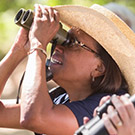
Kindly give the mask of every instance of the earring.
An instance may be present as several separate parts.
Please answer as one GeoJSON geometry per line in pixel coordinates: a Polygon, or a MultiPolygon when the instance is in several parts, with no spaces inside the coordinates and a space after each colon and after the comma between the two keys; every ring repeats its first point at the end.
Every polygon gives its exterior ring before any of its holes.
{"type": "Polygon", "coordinates": [[[95,80],[95,79],[92,75],[92,82],[96,81],[95,80]]]}

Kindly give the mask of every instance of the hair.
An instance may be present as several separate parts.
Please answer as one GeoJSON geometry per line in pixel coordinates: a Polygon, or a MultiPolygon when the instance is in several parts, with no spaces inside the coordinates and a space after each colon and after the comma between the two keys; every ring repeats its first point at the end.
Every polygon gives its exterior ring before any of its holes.
{"type": "Polygon", "coordinates": [[[122,90],[127,90],[128,92],[128,85],[122,73],[121,72],[121,71],[116,63],[113,59],[103,47],[97,42],[96,47],[97,48],[98,56],[96,57],[99,57],[102,61],[105,67],[105,71],[103,75],[99,77],[96,77],[94,82],[91,83],[91,88],[93,89],[93,93],[99,92],[98,93],[104,92],[107,93],[113,93],[118,91],[119,90],[124,89],[122,90]]]}

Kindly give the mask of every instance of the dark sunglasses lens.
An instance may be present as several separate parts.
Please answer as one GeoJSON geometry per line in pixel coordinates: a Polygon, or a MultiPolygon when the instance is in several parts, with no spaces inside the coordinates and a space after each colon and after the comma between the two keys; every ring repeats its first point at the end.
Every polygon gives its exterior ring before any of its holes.
{"type": "Polygon", "coordinates": [[[68,47],[72,47],[74,45],[75,39],[74,37],[69,34],[68,35],[66,41],[62,44],[63,46],[68,47]]]}

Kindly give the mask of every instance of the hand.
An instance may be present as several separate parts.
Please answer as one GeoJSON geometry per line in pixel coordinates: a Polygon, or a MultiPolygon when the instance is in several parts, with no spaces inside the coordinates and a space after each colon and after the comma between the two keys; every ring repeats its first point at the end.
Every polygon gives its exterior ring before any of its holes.
{"type": "Polygon", "coordinates": [[[31,47],[31,48],[35,47],[39,47],[39,46],[43,48],[44,49],[46,49],[47,44],[48,44],[55,35],[59,28],[59,16],[57,12],[57,11],[50,7],[39,5],[36,4],[35,7],[35,13],[34,20],[32,26],[30,30],[29,36],[31,47]]]}
{"type": "Polygon", "coordinates": [[[28,39],[28,31],[26,29],[22,28],[19,29],[21,30],[19,30],[14,43],[11,49],[12,52],[16,52],[20,54],[18,55],[23,55],[21,56],[25,57],[27,56],[27,52],[28,52],[30,47],[28,39]]]}
{"type": "MultiPolygon", "coordinates": [[[[109,94],[108,96],[104,96],[100,101],[99,106],[103,105],[106,101],[110,99],[110,98],[109,94]]],[[[97,115],[96,112],[98,108],[97,106],[94,110],[93,116],[95,117],[97,115]]]]}
{"type": "Polygon", "coordinates": [[[103,114],[103,118],[105,126],[108,131],[110,135],[135,135],[135,109],[133,105],[130,101],[126,96],[122,96],[118,97],[119,96],[113,96],[112,98],[112,102],[116,109],[116,111],[113,106],[109,106],[107,110],[107,114],[103,114]]]}

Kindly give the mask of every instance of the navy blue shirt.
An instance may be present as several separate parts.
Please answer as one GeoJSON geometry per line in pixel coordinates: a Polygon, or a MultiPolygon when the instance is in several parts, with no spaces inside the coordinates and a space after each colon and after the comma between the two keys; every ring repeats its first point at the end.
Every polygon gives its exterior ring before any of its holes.
{"type": "MultiPolygon", "coordinates": [[[[79,126],[83,125],[83,117],[87,116],[90,120],[91,119],[93,118],[93,114],[94,110],[99,104],[100,101],[102,97],[109,95],[111,96],[112,94],[108,93],[96,93],[87,97],[86,99],[80,101],[68,102],[70,101],[68,95],[65,91],[65,90],[60,87],[59,87],[55,89],[50,93],[50,95],[54,104],[63,104],[65,105],[72,111],[76,118],[78,122],[79,126]]],[[[128,92],[125,90],[119,90],[118,92],[114,93],[113,94],[122,95],[128,92]]],[[[35,133],[35,135],[39,135],[37,134],[35,133]]]]}
{"type": "MultiPolygon", "coordinates": [[[[78,122],[79,126],[83,125],[83,117],[87,116],[90,120],[91,119],[93,118],[93,114],[94,110],[99,104],[100,101],[102,97],[109,95],[111,96],[113,94],[107,93],[98,93],[94,94],[81,101],[75,101],[70,103],[70,102],[65,103],[65,104],[74,114],[78,122]]],[[[115,94],[119,95],[122,95],[128,92],[124,91],[120,91],[115,94]]]]}

